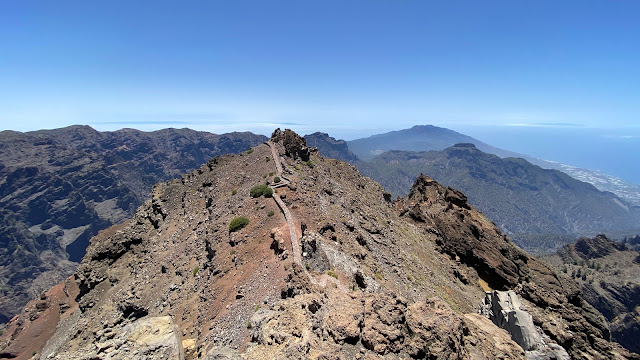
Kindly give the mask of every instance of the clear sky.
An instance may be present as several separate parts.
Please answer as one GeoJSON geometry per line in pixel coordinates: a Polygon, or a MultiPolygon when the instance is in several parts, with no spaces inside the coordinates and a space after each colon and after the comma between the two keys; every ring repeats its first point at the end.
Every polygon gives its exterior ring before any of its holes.
{"type": "Polygon", "coordinates": [[[268,134],[278,125],[305,133],[320,130],[348,139],[419,124],[433,124],[468,133],[479,126],[524,126],[602,128],[638,142],[640,123],[640,4],[639,0],[520,1],[332,0],[260,1],[123,1],[9,0],[0,2],[0,128],[24,131],[86,123],[101,131],[129,127],[147,130],[168,127],[187,127],[215,132],[245,130],[268,134]]]}

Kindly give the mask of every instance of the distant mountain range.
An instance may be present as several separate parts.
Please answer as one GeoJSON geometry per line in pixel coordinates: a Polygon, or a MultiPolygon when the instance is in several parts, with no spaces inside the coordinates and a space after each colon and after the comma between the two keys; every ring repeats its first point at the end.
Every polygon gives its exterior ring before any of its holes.
{"type": "Polygon", "coordinates": [[[113,132],[99,132],[87,126],[74,126],[65,128],[24,133],[9,131],[0,132],[0,324],[17,313],[28,300],[71,274],[84,254],[90,238],[109,226],[130,217],[138,206],[149,198],[151,187],[156,183],[180,176],[197,168],[213,157],[224,154],[241,152],[266,140],[264,136],[247,133],[234,133],[219,135],[185,129],[168,129],[152,132],[125,129],[113,132]]]}
{"type": "Polygon", "coordinates": [[[631,183],[595,170],[586,169],[537,158],[494,147],[472,137],[444,128],[428,125],[418,125],[408,129],[389,132],[347,142],[348,148],[362,160],[367,161],[382,153],[390,150],[419,151],[442,150],[459,143],[472,143],[481,151],[503,157],[515,157],[522,158],[531,163],[546,169],[554,169],[562,171],[579,180],[590,183],[600,190],[612,192],[628,202],[640,206],[640,185],[631,183]]]}
{"type": "MultiPolygon", "coordinates": [[[[355,141],[360,150],[377,148],[387,150],[367,161],[353,160],[356,155],[350,151],[350,141],[347,146],[323,133],[309,134],[310,144],[316,144],[320,152],[337,143],[339,147],[333,147],[329,156],[347,160],[358,167],[361,172],[382,184],[393,195],[405,195],[417,177],[423,173],[444,184],[462,191],[468,196],[470,203],[476,206],[495,222],[522,247],[533,253],[545,253],[573,241],[575,236],[590,235],[605,231],[632,233],[640,231],[640,208],[609,192],[604,192],[585,182],[577,180],[558,170],[544,169],[521,158],[510,157],[504,158],[481,151],[472,143],[458,144],[439,151],[388,151],[395,141],[399,141],[397,148],[434,147],[430,139],[440,146],[456,139],[473,139],[450,130],[429,126],[422,126],[409,129],[355,141]],[[374,139],[381,141],[381,146],[375,147],[374,139]],[[444,140],[440,139],[438,134],[443,134],[444,140]]],[[[505,155],[509,153],[474,140],[482,147],[505,155]]]]}

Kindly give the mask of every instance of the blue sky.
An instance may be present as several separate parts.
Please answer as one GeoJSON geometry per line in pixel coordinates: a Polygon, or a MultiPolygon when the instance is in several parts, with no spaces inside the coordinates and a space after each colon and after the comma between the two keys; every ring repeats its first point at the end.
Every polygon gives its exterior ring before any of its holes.
{"type": "Polygon", "coordinates": [[[130,127],[148,130],[169,127],[187,127],[215,132],[242,130],[269,133],[278,125],[305,133],[320,130],[348,139],[419,124],[435,124],[471,134],[479,126],[509,126],[578,127],[603,130],[623,136],[638,136],[640,116],[640,1],[377,1],[119,1],[20,0],[0,2],[0,127],[22,131],[86,123],[102,131],[130,127]]]}

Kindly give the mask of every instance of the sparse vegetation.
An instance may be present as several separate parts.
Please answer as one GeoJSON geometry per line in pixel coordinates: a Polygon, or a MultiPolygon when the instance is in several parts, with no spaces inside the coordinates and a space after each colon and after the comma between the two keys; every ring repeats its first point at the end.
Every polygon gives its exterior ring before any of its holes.
{"type": "Polygon", "coordinates": [[[277,177],[274,177],[273,181],[274,183],[278,183],[282,180],[280,178],[276,176],[277,177]]]}
{"type": "Polygon", "coordinates": [[[383,280],[383,278],[381,274],[379,273],[375,273],[375,275],[376,279],[381,280],[383,280]]]}
{"type": "Polygon", "coordinates": [[[197,265],[193,270],[193,276],[195,277],[199,271],[200,269],[197,265]]]}
{"type": "Polygon", "coordinates": [[[273,176],[274,174],[275,173],[271,172],[269,173],[269,177],[273,176]]]}
{"type": "Polygon", "coordinates": [[[237,194],[237,190],[235,189],[233,189],[231,193],[232,195],[236,195],[237,194]]]}
{"type": "Polygon", "coordinates": [[[266,185],[262,184],[263,185],[257,185],[251,188],[250,191],[250,196],[254,198],[256,198],[264,195],[266,197],[271,197],[273,193],[272,189],[266,185]]]}
{"type": "Polygon", "coordinates": [[[315,164],[310,160],[309,159],[306,163],[306,165],[310,168],[314,168],[315,166],[315,164]]]}
{"type": "Polygon", "coordinates": [[[246,226],[249,222],[249,219],[245,217],[236,217],[230,222],[229,227],[229,232],[235,232],[240,230],[246,226]]]}
{"type": "Polygon", "coordinates": [[[331,276],[337,279],[338,279],[338,275],[332,270],[328,270],[327,273],[327,275],[331,276]]]}
{"type": "Polygon", "coordinates": [[[274,215],[274,211],[271,210],[267,212],[267,216],[270,217],[274,215]]]}
{"type": "Polygon", "coordinates": [[[271,160],[270,157],[266,157],[265,160],[267,162],[269,162],[271,160]]]}
{"type": "Polygon", "coordinates": [[[250,154],[254,152],[254,150],[255,149],[251,148],[247,151],[247,154],[250,154]]]}
{"type": "Polygon", "coordinates": [[[310,268],[310,266],[308,262],[305,263],[305,267],[308,271],[310,268]]]}

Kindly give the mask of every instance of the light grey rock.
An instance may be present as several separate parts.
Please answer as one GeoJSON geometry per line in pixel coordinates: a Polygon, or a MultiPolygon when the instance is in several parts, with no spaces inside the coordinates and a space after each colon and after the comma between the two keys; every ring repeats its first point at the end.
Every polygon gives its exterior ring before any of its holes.
{"type": "Polygon", "coordinates": [[[571,359],[565,349],[556,344],[547,344],[541,336],[533,322],[532,316],[526,311],[522,309],[522,305],[518,296],[515,292],[511,291],[493,291],[487,292],[479,313],[490,319],[496,325],[506,330],[511,336],[513,340],[525,350],[527,358],[533,360],[556,359],[571,359]]]}

